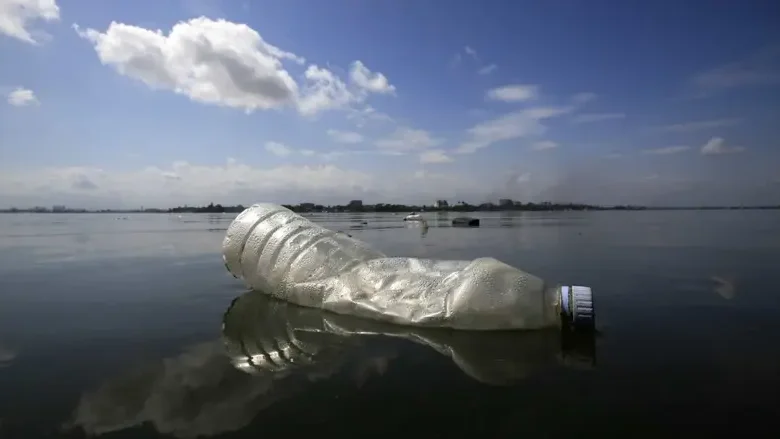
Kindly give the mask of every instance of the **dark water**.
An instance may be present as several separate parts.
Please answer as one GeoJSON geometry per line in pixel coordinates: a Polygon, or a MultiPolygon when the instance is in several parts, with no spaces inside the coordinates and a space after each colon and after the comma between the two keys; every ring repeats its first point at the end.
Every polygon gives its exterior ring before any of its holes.
{"type": "Polygon", "coordinates": [[[593,346],[570,343],[554,332],[489,335],[383,327],[287,306],[244,293],[242,286],[225,272],[218,250],[230,215],[129,215],[123,220],[111,215],[0,215],[0,439],[98,436],[107,438],[196,437],[303,437],[307,435],[441,437],[588,437],[610,433],[647,437],[731,432],[764,436],[779,432],[780,397],[780,212],[725,211],[721,212],[613,212],[483,215],[480,229],[449,229],[447,217],[431,215],[429,230],[404,226],[400,215],[343,215],[318,218],[333,228],[346,231],[392,255],[458,259],[492,256],[551,280],[593,286],[601,334],[593,346]]]}

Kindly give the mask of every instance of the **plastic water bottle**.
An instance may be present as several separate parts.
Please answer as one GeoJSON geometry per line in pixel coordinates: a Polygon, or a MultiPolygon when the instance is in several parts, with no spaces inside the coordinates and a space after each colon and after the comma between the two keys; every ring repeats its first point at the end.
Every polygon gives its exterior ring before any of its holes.
{"type": "Polygon", "coordinates": [[[273,204],[255,204],[237,216],[228,228],[223,244],[223,258],[228,271],[254,289],[298,305],[319,308],[333,312],[406,325],[474,330],[536,329],[563,325],[588,329],[593,328],[595,322],[591,290],[587,287],[550,285],[537,277],[492,258],[480,258],[469,261],[388,257],[359,240],[342,233],[329,230],[281,206],[273,204]]]}

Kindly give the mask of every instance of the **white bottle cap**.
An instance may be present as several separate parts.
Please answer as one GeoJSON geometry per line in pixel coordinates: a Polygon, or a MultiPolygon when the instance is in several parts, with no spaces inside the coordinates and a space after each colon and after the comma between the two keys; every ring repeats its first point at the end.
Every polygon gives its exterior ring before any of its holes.
{"type": "Polygon", "coordinates": [[[592,292],[589,287],[581,286],[561,286],[561,311],[563,315],[575,329],[593,329],[595,326],[595,314],[594,310],[592,292]]]}

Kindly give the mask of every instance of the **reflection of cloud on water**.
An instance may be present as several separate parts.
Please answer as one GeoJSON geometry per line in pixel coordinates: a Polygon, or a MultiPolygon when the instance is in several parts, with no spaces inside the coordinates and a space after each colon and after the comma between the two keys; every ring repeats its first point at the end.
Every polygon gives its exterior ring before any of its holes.
{"type": "Polygon", "coordinates": [[[717,276],[713,276],[709,279],[716,283],[714,289],[715,293],[725,299],[729,300],[734,298],[736,293],[735,286],[735,279],[733,278],[717,276]]]}
{"type": "MultiPolygon", "coordinates": [[[[272,361],[264,366],[258,360],[249,374],[231,364],[226,353],[226,343],[229,352],[234,343],[227,337],[225,342],[208,342],[193,346],[176,356],[128,370],[123,374],[107,381],[95,391],[82,395],[71,421],[66,424],[66,428],[79,427],[92,436],[151,423],[158,432],[181,438],[215,435],[244,428],[262,410],[279,401],[304,391],[311,382],[329,378],[345,365],[344,345],[326,346],[311,346],[311,362],[296,361],[285,363],[283,348],[272,350],[272,361]]],[[[366,364],[356,364],[356,381],[362,382],[373,374],[382,373],[383,369],[374,365],[382,359],[368,358],[366,364]]],[[[278,346],[284,346],[282,331],[273,334],[281,341],[278,346]]]]}
{"type": "Polygon", "coordinates": [[[266,394],[273,385],[271,380],[253,380],[225,364],[219,343],[206,343],[193,347],[181,355],[163,360],[160,364],[146,365],[107,382],[96,391],[83,395],[75,412],[72,425],[82,427],[87,434],[101,434],[140,425],[150,421],[159,432],[181,437],[194,437],[200,435],[211,435],[240,428],[248,423],[256,412],[255,408],[261,401],[258,397],[266,394]]]}
{"type": "Polygon", "coordinates": [[[713,293],[724,299],[729,300],[734,299],[736,295],[736,278],[732,276],[722,275],[714,275],[705,279],[701,278],[694,280],[688,280],[682,283],[678,288],[684,291],[708,293],[713,293]]]}
{"type": "Polygon", "coordinates": [[[178,356],[168,358],[157,364],[149,364],[110,380],[93,392],[83,395],[75,411],[70,427],[80,427],[88,434],[97,435],[150,423],[160,432],[182,438],[213,435],[236,430],[248,425],[257,414],[268,406],[305,390],[308,382],[326,378],[336,372],[340,364],[330,364],[313,368],[310,373],[292,374],[284,370],[262,374],[247,374],[231,366],[224,355],[224,347],[218,341],[194,346],[178,356]]]}
{"type": "Polygon", "coordinates": [[[0,345],[0,368],[2,368],[10,365],[12,361],[16,358],[17,354],[13,351],[0,345]]]}

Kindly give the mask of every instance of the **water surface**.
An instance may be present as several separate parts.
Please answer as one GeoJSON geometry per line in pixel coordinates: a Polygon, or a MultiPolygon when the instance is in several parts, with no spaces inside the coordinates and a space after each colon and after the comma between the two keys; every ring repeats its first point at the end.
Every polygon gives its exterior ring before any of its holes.
{"type": "Polygon", "coordinates": [[[428,214],[430,229],[404,224],[399,214],[320,214],[311,218],[368,242],[389,255],[458,259],[492,256],[550,280],[593,286],[601,334],[593,346],[564,340],[555,332],[484,335],[394,328],[329,316],[246,295],[242,285],[226,273],[218,249],[232,215],[102,214],[0,214],[0,438],[72,437],[131,438],[170,437],[298,437],[330,434],[351,437],[394,435],[429,437],[542,437],[620,433],[632,436],[722,433],[729,430],[745,434],[778,432],[780,373],[780,269],[780,211],[678,211],[666,212],[480,213],[481,228],[449,228],[453,214],[428,214]]]}

